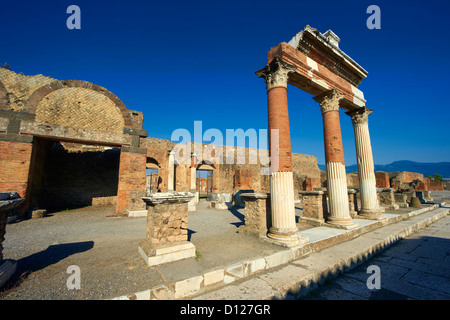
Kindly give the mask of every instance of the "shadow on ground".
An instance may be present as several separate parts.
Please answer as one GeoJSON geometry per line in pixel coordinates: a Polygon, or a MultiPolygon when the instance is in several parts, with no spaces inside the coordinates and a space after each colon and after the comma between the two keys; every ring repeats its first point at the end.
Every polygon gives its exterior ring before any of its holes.
{"type": "Polygon", "coordinates": [[[373,256],[360,257],[352,261],[350,265],[344,265],[334,268],[330,267],[329,271],[323,273],[317,278],[306,283],[300,283],[297,288],[292,288],[285,297],[286,300],[412,300],[448,300],[450,296],[450,267],[447,262],[450,252],[450,239],[430,236],[424,236],[417,238],[397,239],[389,245],[378,248],[373,256]],[[377,265],[380,269],[380,289],[368,288],[367,282],[372,273],[368,272],[370,265],[377,265]]]}
{"type": "Polygon", "coordinates": [[[28,277],[32,273],[45,268],[62,260],[63,260],[72,255],[90,250],[94,247],[94,241],[85,241],[83,242],[79,242],[51,245],[46,249],[21,259],[17,261],[17,268],[14,275],[0,291],[6,291],[18,285],[28,277]]]}

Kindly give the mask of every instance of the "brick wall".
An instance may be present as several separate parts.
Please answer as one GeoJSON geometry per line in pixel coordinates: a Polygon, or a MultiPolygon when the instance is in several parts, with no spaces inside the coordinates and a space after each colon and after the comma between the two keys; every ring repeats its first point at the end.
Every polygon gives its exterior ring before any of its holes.
{"type": "Polygon", "coordinates": [[[234,177],[235,179],[234,184],[234,188],[235,190],[248,189],[252,189],[252,180],[253,182],[252,176],[252,172],[249,170],[241,169],[237,169],[236,168],[234,177]]]}
{"type": "Polygon", "coordinates": [[[427,190],[434,191],[443,191],[444,189],[444,182],[443,182],[436,180],[431,180],[430,178],[429,183],[429,189],[427,190]]]}
{"type": "Polygon", "coordinates": [[[0,141],[0,192],[17,192],[23,198],[27,198],[29,172],[32,152],[32,143],[24,143],[0,141]]]}
{"type": "Polygon", "coordinates": [[[117,195],[116,212],[121,214],[125,212],[129,205],[130,191],[145,191],[145,185],[146,163],[147,155],[145,154],[128,152],[122,151],[120,157],[119,176],[118,191],[117,195]]]}
{"type": "Polygon", "coordinates": [[[105,95],[89,89],[83,88],[71,87],[53,91],[40,101],[36,110],[36,122],[56,124],[65,126],[109,132],[122,133],[124,125],[124,121],[121,112],[114,102],[105,95]]]}
{"type": "Polygon", "coordinates": [[[376,187],[379,188],[390,188],[390,184],[389,175],[387,172],[376,171],[378,172],[375,172],[376,183],[376,187]]]}

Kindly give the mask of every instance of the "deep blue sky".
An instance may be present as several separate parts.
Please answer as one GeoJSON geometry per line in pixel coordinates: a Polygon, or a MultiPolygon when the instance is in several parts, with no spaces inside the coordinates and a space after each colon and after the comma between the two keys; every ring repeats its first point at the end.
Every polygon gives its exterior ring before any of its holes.
{"type": "MultiPolygon", "coordinates": [[[[450,73],[449,52],[450,6],[447,1],[376,1],[255,1],[184,1],[132,1],[94,0],[22,1],[2,1],[0,9],[0,63],[8,62],[12,70],[29,75],[42,74],[63,80],[70,79],[85,80],[105,87],[117,95],[129,109],[143,111],[145,116],[144,127],[151,137],[170,139],[173,130],[180,128],[193,129],[193,121],[202,120],[204,129],[217,128],[225,134],[226,129],[267,129],[267,105],[264,81],[253,73],[266,65],[268,49],[282,42],[287,42],[307,24],[323,32],[331,28],[341,39],[340,48],[370,73],[358,88],[364,92],[368,107],[374,110],[369,122],[375,163],[382,164],[404,159],[425,162],[450,161],[448,78],[450,73]],[[367,7],[376,3],[381,9],[381,30],[370,30],[366,27],[367,7]],[[81,8],[81,30],[68,30],[66,8],[74,3],[81,8]]],[[[316,155],[319,163],[324,163],[322,121],[319,107],[309,94],[290,86],[288,94],[292,145],[292,152],[316,155]]],[[[346,163],[352,165],[356,162],[353,130],[349,117],[342,113],[341,122],[346,163]]]]}

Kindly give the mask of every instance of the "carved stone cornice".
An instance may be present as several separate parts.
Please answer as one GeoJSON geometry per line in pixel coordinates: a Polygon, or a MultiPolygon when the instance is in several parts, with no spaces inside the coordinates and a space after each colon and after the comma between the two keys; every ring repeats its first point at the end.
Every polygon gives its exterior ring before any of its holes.
{"type": "Polygon", "coordinates": [[[340,94],[336,89],[332,89],[324,94],[314,97],[313,99],[319,103],[322,113],[324,113],[330,111],[339,111],[339,101],[343,99],[343,95],[340,94]]]}
{"type": "Polygon", "coordinates": [[[296,67],[285,62],[279,57],[277,56],[264,68],[256,72],[257,76],[264,78],[266,85],[266,89],[269,90],[275,87],[283,87],[287,88],[288,78],[288,74],[295,71],[296,67]]]}
{"type": "Polygon", "coordinates": [[[368,124],[368,117],[373,111],[365,106],[364,107],[357,109],[353,111],[346,112],[346,114],[350,116],[352,120],[352,122],[354,126],[359,125],[368,124]]]}

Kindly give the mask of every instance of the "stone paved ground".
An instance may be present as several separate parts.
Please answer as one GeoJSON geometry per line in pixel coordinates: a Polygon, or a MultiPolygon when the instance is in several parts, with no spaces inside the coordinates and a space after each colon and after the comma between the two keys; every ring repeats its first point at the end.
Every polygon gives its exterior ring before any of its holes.
{"type": "Polygon", "coordinates": [[[353,270],[332,280],[328,280],[325,284],[310,293],[304,300],[376,300],[380,299],[384,300],[391,299],[399,300],[408,299],[431,300],[450,299],[450,217],[448,216],[424,229],[404,239],[385,251],[375,256],[353,270]],[[367,273],[367,268],[372,265],[380,267],[381,277],[380,289],[368,289],[366,283],[371,274],[367,273]]]}

